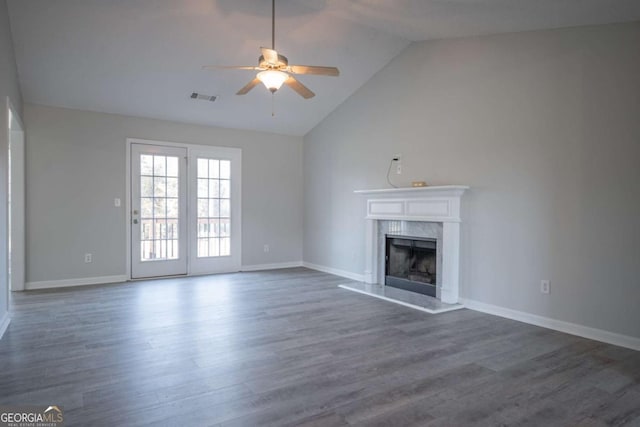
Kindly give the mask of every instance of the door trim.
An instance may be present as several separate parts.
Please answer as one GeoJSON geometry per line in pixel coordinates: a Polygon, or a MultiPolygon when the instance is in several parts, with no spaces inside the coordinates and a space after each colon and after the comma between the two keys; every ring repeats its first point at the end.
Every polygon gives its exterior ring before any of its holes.
{"type": "MultiPolygon", "coordinates": [[[[126,262],[126,281],[148,280],[150,279],[136,279],[132,278],[132,264],[131,259],[132,253],[131,240],[131,223],[132,219],[131,210],[131,148],[132,144],[141,144],[182,148],[186,148],[188,161],[187,168],[187,174],[189,171],[189,164],[193,151],[201,152],[215,149],[232,150],[237,150],[241,163],[241,155],[242,151],[241,148],[164,141],[151,140],[136,138],[127,138],[125,144],[125,167],[126,171],[125,176],[125,236],[126,248],[125,252],[126,262]]],[[[237,194],[240,211],[239,223],[237,227],[239,259],[237,269],[217,272],[216,273],[223,273],[240,271],[242,267],[242,213],[241,209],[242,201],[242,166],[240,162],[237,179],[239,181],[237,194]]],[[[191,263],[190,242],[188,239],[187,244],[187,276],[203,275],[215,273],[199,273],[193,274],[191,270],[191,263]]],[[[189,182],[187,184],[187,198],[191,197],[191,186],[189,182]]],[[[189,204],[187,204],[187,215],[188,221],[190,213],[189,204]]],[[[190,227],[189,221],[186,227],[190,227]]]]}
{"type": "MultiPolygon", "coordinates": [[[[25,178],[23,192],[25,190],[23,210],[23,248],[25,251],[21,255],[23,275],[23,282],[17,287],[12,287],[10,281],[9,273],[10,265],[10,259],[9,242],[11,237],[12,231],[9,225],[9,219],[11,214],[9,210],[8,198],[9,186],[9,180],[7,174],[6,189],[6,222],[5,226],[7,231],[6,252],[6,273],[5,271],[7,305],[6,309],[8,309],[10,291],[25,291],[26,273],[26,175],[23,175],[25,178]]],[[[23,140],[23,150],[26,150],[26,128],[18,110],[14,106],[9,96],[6,96],[6,100],[5,104],[6,108],[5,114],[6,114],[7,125],[6,130],[7,149],[6,153],[7,157],[7,166],[9,161],[9,149],[11,142],[11,124],[10,117],[16,121],[22,134],[23,140]]],[[[23,151],[23,169],[22,173],[26,174],[26,151],[23,151]]],[[[0,332],[0,337],[3,335],[0,332]]]]}

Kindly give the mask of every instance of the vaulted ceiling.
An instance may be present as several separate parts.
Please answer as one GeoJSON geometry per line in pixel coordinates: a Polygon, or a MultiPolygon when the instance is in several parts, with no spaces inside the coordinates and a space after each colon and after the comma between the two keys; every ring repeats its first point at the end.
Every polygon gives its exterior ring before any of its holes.
{"type": "Polygon", "coordinates": [[[255,72],[225,70],[203,71],[201,65],[256,65],[260,47],[271,45],[271,0],[8,0],[10,19],[21,86],[25,100],[32,103],[209,125],[299,135],[303,136],[413,41],[640,20],[640,0],[276,0],[276,49],[296,64],[337,66],[341,72],[340,77],[300,76],[299,80],[317,93],[313,99],[305,100],[285,86],[273,96],[263,87],[257,87],[243,97],[234,94],[255,76],[255,72]],[[189,99],[192,92],[218,96],[215,102],[189,99]]]}

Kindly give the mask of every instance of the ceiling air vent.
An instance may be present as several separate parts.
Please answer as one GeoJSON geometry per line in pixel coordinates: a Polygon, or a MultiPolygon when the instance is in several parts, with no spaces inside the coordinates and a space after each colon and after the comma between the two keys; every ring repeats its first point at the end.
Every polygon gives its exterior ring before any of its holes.
{"type": "Polygon", "coordinates": [[[207,95],[199,93],[193,92],[190,97],[192,98],[190,99],[195,99],[213,102],[217,99],[217,96],[211,95],[207,95]]]}

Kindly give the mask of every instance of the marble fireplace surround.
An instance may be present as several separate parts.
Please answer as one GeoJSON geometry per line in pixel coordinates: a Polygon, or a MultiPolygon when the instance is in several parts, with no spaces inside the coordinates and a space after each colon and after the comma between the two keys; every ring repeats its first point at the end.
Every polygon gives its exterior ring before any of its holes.
{"type": "Polygon", "coordinates": [[[438,237],[438,271],[437,296],[443,303],[456,304],[459,298],[459,266],[461,213],[460,213],[461,197],[469,187],[458,185],[370,190],[358,190],[354,193],[367,197],[365,256],[365,282],[371,284],[384,284],[384,247],[380,243],[386,233],[420,237],[438,237]]]}

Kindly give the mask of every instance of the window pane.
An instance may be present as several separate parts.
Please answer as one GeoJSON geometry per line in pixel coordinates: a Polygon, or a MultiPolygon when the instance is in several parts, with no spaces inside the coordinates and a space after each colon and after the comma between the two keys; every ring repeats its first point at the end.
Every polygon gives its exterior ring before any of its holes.
{"type": "Polygon", "coordinates": [[[166,156],[162,156],[156,155],[152,157],[154,157],[154,175],[157,176],[165,176],[166,172],[166,156]]]}
{"type": "Polygon", "coordinates": [[[198,199],[197,201],[198,207],[197,205],[198,213],[198,217],[200,218],[204,218],[208,217],[208,199],[198,199]]]}
{"type": "Polygon", "coordinates": [[[141,242],[141,258],[143,261],[151,259],[152,248],[153,246],[153,241],[145,241],[141,242]]]}
{"type": "Polygon", "coordinates": [[[166,213],[166,204],[165,199],[159,198],[161,199],[154,199],[154,217],[159,218],[164,218],[166,213]]]}
{"type": "Polygon", "coordinates": [[[209,178],[219,178],[219,161],[214,159],[209,159],[209,178]]]}
{"type": "Polygon", "coordinates": [[[161,240],[155,240],[154,243],[154,249],[151,256],[152,259],[157,259],[161,257],[161,240]]]}
{"type": "Polygon", "coordinates": [[[178,199],[166,199],[167,209],[166,217],[169,218],[178,218],[178,199]]]}
{"type": "Polygon", "coordinates": [[[178,259],[179,255],[178,244],[178,240],[172,240],[168,241],[169,245],[169,251],[168,258],[171,259],[178,259]]]}
{"type": "Polygon", "coordinates": [[[198,252],[197,256],[200,257],[207,257],[209,252],[208,251],[208,239],[198,239],[198,252]]]}
{"type": "Polygon", "coordinates": [[[219,196],[219,180],[215,179],[210,179],[209,182],[209,192],[208,197],[211,198],[218,198],[219,196]]]}
{"type": "Polygon", "coordinates": [[[167,178],[166,181],[167,186],[166,193],[167,197],[178,197],[178,178],[167,178]]]}
{"type": "Polygon", "coordinates": [[[220,183],[220,193],[219,197],[222,198],[229,198],[230,196],[230,181],[228,180],[221,180],[220,183]]]}
{"type": "Polygon", "coordinates": [[[153,178],[151,177],[141,177],[141,196],[144,197],[152,197],[153,195],[153,178]]]}
{"type": "Polygon", "coordinates": [[[226,237],[230,236],[230,220],[228,219],[220,219],[219,222],[219,232],[221,237],[226,237]]]}
{"type": "Polygon", "coordinates": [[[203,219],[198,219],[197,233],[197,237],[199,238],[208,237],[209,233],[209,225],[207,220],[203,219]]]}
{"type": "Polygon", "coordinates": [[[201,158],[197,159],[197,177],[200,178],[208,178],[208,163],[207,159],[199,159],[201,158]]]}
{"type": "Polygon", "coordinates": [[[161,247],[160,254],[160,258],[165,259],[167,258],[167,241],[165,240],[161,240],[160,243],[160,249],[161,247]]]}
{"type": "Polygon", "coordinates": [[[230,161],[226,160],[198,158],[197,163],[197,218],[198,224],[197,229],[198,245],[197,252],[199,257],[219,257],[224,252],[225,256],[230,255],[230,180],[230,161]],[[226,179],[219,179],[224,175],[226,179]],[[226,217],[220,219],[221,215],[226,217]],[[220,248],[222,243],[224,247],[220,248]]]}
{"type": "Polygon", "coordinates": [[[209,225],[210,235],[208,236],[213,237],[219,237],[219,227],[218,220],[214,219],[212,221],[211,219],[209,225]]]}
{"type": "Polygon", "coordinates": [[[208,196],[208,180],[206,179],[198,179],[197,182],[197,197],[200,198],[207,198],[208,196]]]}
{"type": "Polygon", "coordinates": [[[143,218],[152,218],[153,214],[153,198],[141,198],[141,212],[140,217],[143,218]]]}
{"type": "Polygon", "coordinates": [[[153,240],[153,221],[151,220],[142,220],[141,223],[141,240],[153,240]]]}
{"type": "Polygon", "coordinates": [[[178,157],[167,157],[167,166],[166,175],[172,177],[178,177],[179,167],[178,157]]]}
{"type": "Polygon", "coordinates": [[[221,238],[220,241],[220,256],[229,256],[230,254],[230,238],[221,238]]]}
{"type": "Polygon", "coordinates": [[[219,217],[219,208],[220,210],[219,204],[219,200],[217,199],[209,199],[209,217],[216,218],[214,217],[219,217]]]}
{"type": "Polygon", "coordinates": [[[154,197],[165,197],[166,193],[166,178],[162,177],[154,177],[154,197]]]}
{"type": "Polygon", "coordinates": [[[230,161],[228,160],[221,160],[220,163],[220,178],[225,179],[230,179],[230,161]]]}
{"type": "Polygon", "coordinates": [[[155,220],[154,223],[154,237],[156,240],[161,239],[165,239],[166,237],[166,221],[162,220],[155,220]]]}
{"type": "Polygon", "coordinates": [[[141,257],[143,261],[167,259],[177,259],[179,248],[178,234],[179,216],[179,178],[180,156],[148,155],[150,154],[141,155],[140,200],[140,219],[141,257]],[[151,176],[141,176],[146,174],[151,176]]]}
{"type": "Polygon", "coordinates": [[[213,257],[214,256],[219,256],[220,253],[219,248],[219,244],[220,239],[216,238],[210,238],[209,241],[209,256],[213,257]]]}
{"type": "Polygon", "coordinates": [[[140,171],[141,175],[153,175],[153,156],[151,155],[146,155],[142,154],[140,157],[140,171]]]}
{"type": "Polygon", "coordinates": [[[177,239],[179,238],[178,231],[178,222],[177,218],[172,220],[167,220],[167,235],[169,239],[177,239]]]}
{"type": "Polygon", "coordinates": [[[230,200],[228,199],[222,199],[218,202],[220,202],[220,217],[230,217],[230,200]]]}

